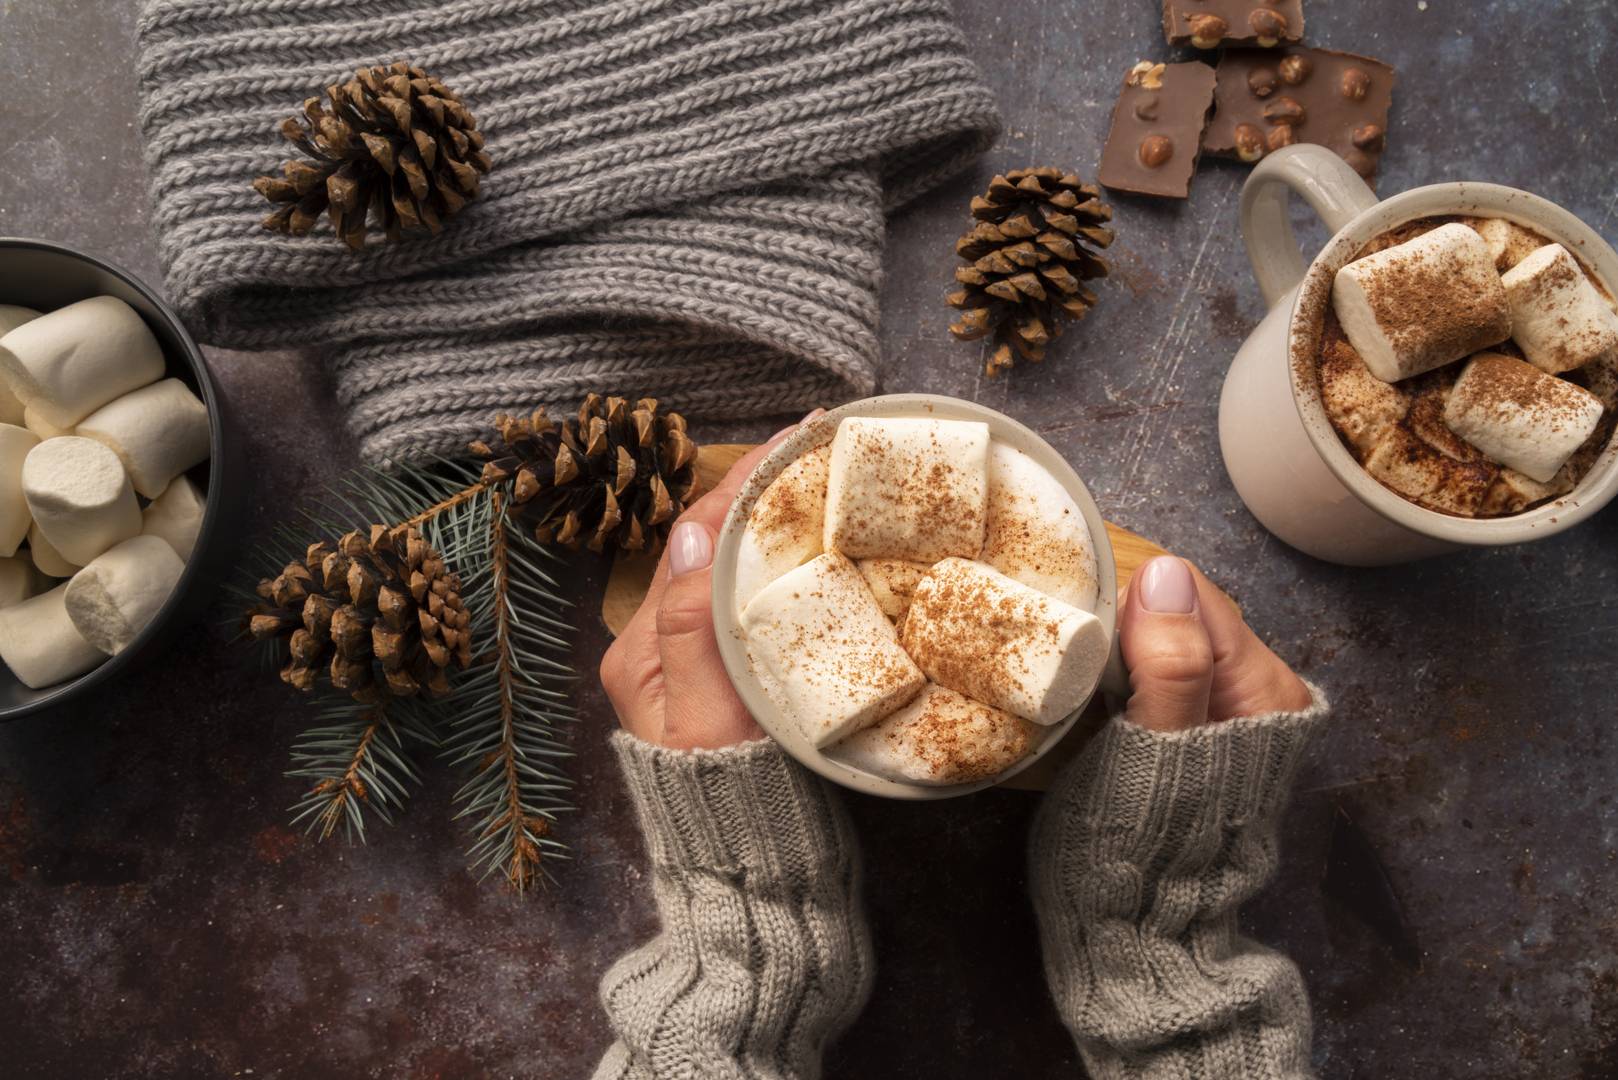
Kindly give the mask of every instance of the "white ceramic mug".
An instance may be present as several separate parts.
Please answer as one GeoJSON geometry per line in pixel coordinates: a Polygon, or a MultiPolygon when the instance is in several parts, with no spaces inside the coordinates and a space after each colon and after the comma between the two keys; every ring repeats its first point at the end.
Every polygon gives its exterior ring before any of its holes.
{"type": "Polygon", "coordinates": [[[1378,565],[1407,561],[1465,547],[1513,544],[1547,537],[1587,519],[1618,493],[1618,440],[1608,446],[1570,494],[1515,516],[1469,520],[1428,510],[1406,500],[1367,474],[1336,434],[1321,404],[1315,360],[1334,275],[1364,244],[1382,232],[1418,218],[1452,213],[1512,219],[1569,249],[1616,296],[1618,255],[1595,231],[1566,210],[1534,194],[1493,184],[1457,182],[1419,187],[1381,201],[1339,157],[1319,146],[1293,145],[1267,157],[1256,166],[1244,187],[1241,205],[1242,234],[1268,313],[1237,353],[1222,388],[1218,431],[1225,464],[1240,497],[1258,520],[1282,541],[1318,558],[1348,565],[1378,565]],[[1335,234],[1306,269],[1288,217],[1288,193],[1299,193],[1335,234]]]}
{"type": "Polygon", "coordinates": [[[971,793],[1005,781],[1038,761],[1066,736],[1098,690],[1127,695],[1129,687],[1116,640],[1117,590],[1116,564],[1104,520],[1087,487],[1063,457],[1034,431],[998,412],[971,401],[929,394],[897,394],[864,399],[844,405],[802,426],[767,455],[748,478],[729,511],[717,541],[712,578],[712,604],[717,641],[727,672],[740,698],[761,727],[795,759],[835,783],[870,794],[909,800],[939,799],[971,793]],[[1023,759],[993,777],[959,784],[931,785],[892,779],[839,762],[814,747],[795,721],[781,713],[753,671],[742,630],[738,624],[734,594],[737,554],[741,536],[759,495],[794,459],[832,440],[840,421],[846,416],[935,418],[987,422],[991,438],[1021,451],[1057,480],[1077,504],[1092,538],[1097,567],[1098,599],[1095,613],[1114,646],[1107,672],[1081,705],[1059,723],[1038,730],[1038,743],[1023,759]]]}

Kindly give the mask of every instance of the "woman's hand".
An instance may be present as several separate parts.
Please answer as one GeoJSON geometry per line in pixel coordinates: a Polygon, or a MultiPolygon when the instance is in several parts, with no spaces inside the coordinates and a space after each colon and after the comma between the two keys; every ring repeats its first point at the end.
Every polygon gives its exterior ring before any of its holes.
{"type": "Polygon", "coordinates": [[[1120,635],[1124,659],[1130,671],[1132,693],[1125,716],[1134,723],[1156,731],[1176,731],[1236,717],[1307,708],[1312,698],[1306,685],[1249,629],[1235,605],[1191,564],[1173,556],[1161,556],[1145,564],[1133,578],[1122,608],[1120,635]]]}
{"type": "MultiPolygon", "coordinates": [[[[644,602],[605,655],[601,667],[602,682],[624,729],[642,740],[673,749],[716,749],[764,737],[763,733],[736,694],[725,671],[716,642],[711,609],[711,567],[717,533],[743,483],[764,455],[796,428],[794,424],[742,457],[716,486],[683,513],[674,526],[644,602]]],[[[804,420],[820,415],[818,409],[804,420]]]]}

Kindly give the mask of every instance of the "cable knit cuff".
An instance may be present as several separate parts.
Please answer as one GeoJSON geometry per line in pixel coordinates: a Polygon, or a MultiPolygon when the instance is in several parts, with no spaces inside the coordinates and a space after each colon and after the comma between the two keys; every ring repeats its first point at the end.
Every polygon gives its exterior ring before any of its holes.
{"type": "Polygon", "coordinates": [[[1070,824],[1086,832],[1098,860],[1121,859],[1132,863],[1213,860],[1221,856],[1231,834],[1274,818],[1285,802],[1303,750],[1330,707],[1320,688],[1308,683],[1313,702],[1303,710],[1242,717],[1171,733],[1154,732],[1115,715],[1052,791],[1048,815],[1073,815],[1070,824]]]}
{"type": "Polygon", "coordinates": [[[693,870],[798,882],[832,867],[847,867],[853,860],[854,842],[850,826],[826,783],[789,759],[773,741],[760,740],[721,750],[670,751],[619,731],[612,738],[654,867],[693,870]]]}

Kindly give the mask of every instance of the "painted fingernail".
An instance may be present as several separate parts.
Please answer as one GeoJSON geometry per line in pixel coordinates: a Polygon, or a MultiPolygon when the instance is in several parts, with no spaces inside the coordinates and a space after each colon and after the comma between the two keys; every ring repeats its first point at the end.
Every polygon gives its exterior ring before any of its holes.
{"type": "Polygon", "coordinates": [[[1155,613],[1188,614],[1194,610],[1196,598],[1195,584],[1189,569],[1183,561],[1173,556],[1160,556],[1147,563],[1139,572],[1141,606],[1146,610],[1155,613]]]}
{"type": "Polygon", "coordinates": [[[777,432],[768,439],[766,443],[773,444],[779,442],[792,433],[797,429],[798,425],[794,424],[784,428],[777,432]]]}
{"type": "Polygon", "coordinates": [[[669,541],[669,565],[670,575],[675,577],[707,568],[711,564],[714,552],[712,535],[706,526],[698,522],[681,522],[673,529],[669,541]]]}
{"type": "Polygon", "coordinates": [[[805,416],[800,422],[800,424],[807,423],[825,414],[826,410],[823,408],[816,408],[805,416]]]}

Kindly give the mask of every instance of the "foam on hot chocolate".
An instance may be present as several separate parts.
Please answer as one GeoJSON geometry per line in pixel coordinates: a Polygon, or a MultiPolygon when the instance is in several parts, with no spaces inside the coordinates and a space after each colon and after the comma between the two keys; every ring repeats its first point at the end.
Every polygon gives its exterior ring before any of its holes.
{"type": "MultiPolygon", "coordinates": [[[[1422,240],[1453,226],[1481,239],[1511,310],[1510,332],[1454,361],[1390,381],[1378,377],[1347,331],[1339,304],[1327,312],[1317,359],[1321,403],[1342,440],[1374,478],[1409,501],[1448,514],[1475,518],[1511,515],[1569,493],[1588,470],[1614,430],[1613,406],[1618,404],[1618,349],[1599,349],[1608,317],[1618,324],[1611,299],[1566,251],[1524,226],[1496,219],[1418,219],[1373,238],[1345,270],[1399,253],[1422,252],[1422,240]],[[1544,330],[1549,337],[1540,350],[1543,369],[1561,369],[1540,391],[1568,405],[1562,416],[1518,406],[1515,415],[1487,414],[1468,390],[1469,408],[1451,407],[1456,383],[1472,356],[1489,351],[1520,365],[1519,347],[1544,330]],[[1582,384],[1606,409],[1591,426],[1588,395],[1580,397],[1582,384]],[[1576,367],[1563,368],[1574,356],[1586,357],[1576,367]]],[[[1471,241],[1453,239],[1432,247],[1434,267],[1449,262],[1452,286],[1479,274],[1476,258],[1449,259],[1447,243],[1465,249],[1471,241]]],[[[1428,311],[1454,293],[1434,283],[1418,310],[1428,311]]],[[[1479,370],[1500,369],[1497,361],[1479,370]]]]}

